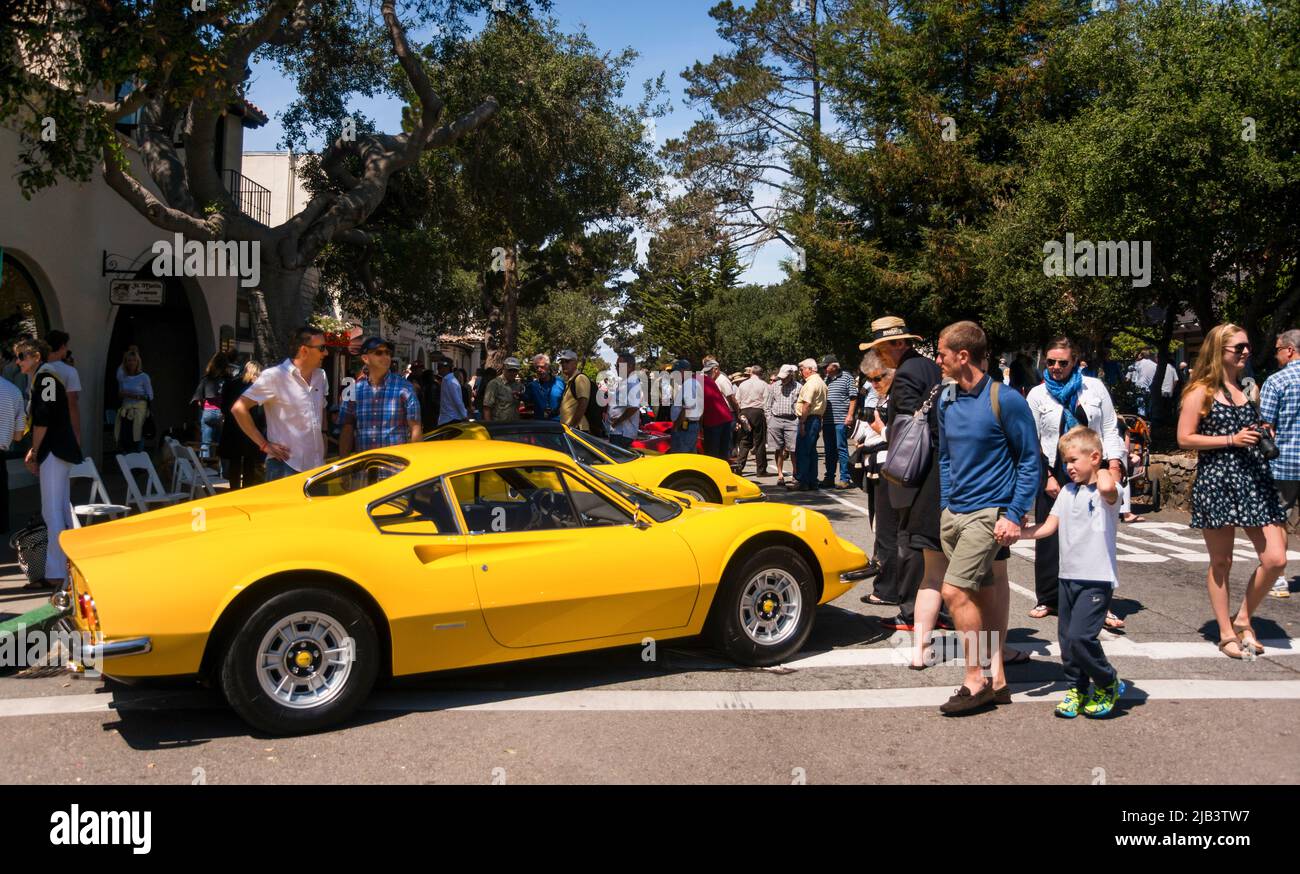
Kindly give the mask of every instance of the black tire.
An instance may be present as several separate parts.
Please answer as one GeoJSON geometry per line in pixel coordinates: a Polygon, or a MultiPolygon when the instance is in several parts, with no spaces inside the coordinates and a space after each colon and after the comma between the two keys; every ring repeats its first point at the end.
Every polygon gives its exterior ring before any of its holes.
{"type": "MultiPolygon", "coordinates": [[[[335,591],[317,588],[299,588],[276,594],[257,607],[244,621],[223,655],[220,673],[220,686],[232,708],[253,727],[273,735],[288,735],[314,732],[338,723],[350,717],[369,695],[377,678],[381,656],[377,633],[368,614],[354,601],[335,591]],[[277,700],[261,686],[258,669],[259,649],[264,637],[285,619],[302,612],[322,614],[336,621],[351,639],[353,653],[349,670],[340,688],[328,701],[301,709],[292,707],[277,700]]],[[[330,670],[331,666],[325,665],[319,669],[322,673],[330,670]]]]}
{"type": "Polygon", "coordinates": [[[681,492],[691,492],[702,497],[704,502],[713,503],[721,503],[721,497],[715,484],[704,476],[692,474],[677,474],[664,481],[661,487],[681,492]]]}
{"type": "Polygon", "coordinates": [[[748,557],[733,560],[714,598],[706,631],[712,643],[730,658],[744,666],[769,666],[781,663],[802,649],[812,630],[818,591],[812,570],[806,560],[792,547],[774,545],[761,548],[748,557]],[[742,624],[740,615],[741,601],[750,580],[766,569],[779,570],[790,574],[798,584],[801,603],[793,632],[778,643],[768,644],[756,640],[748,634],[742,624]]]}

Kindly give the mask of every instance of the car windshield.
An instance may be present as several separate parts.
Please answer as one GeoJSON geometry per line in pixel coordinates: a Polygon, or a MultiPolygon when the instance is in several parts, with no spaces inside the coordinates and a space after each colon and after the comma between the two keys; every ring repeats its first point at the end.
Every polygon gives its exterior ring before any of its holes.
{"type": "Polygon", "coordinates": [[[622,448],[604,439],[583,433],[580,439],[588,443],[615,463],[619,464],[636,460],[644,456],[639,452],[622,448]]]}
{"type": "Polygon", "coordinates": [[[304,486],[304,492],[307,497],[318,498],[341,496],[361,490],[399,473],[410,464],[402,458],[386,455],[370,455],[336,466],[309,479],[304,486]]]}
{"type": "Polygon", "coordinates": [[[580,464],[583,470],[616,492],[625,499],[638,507],[652,519],[657,522],[663,522],[678,516],[683,510],[679,504],[662,499],[650,493],[600,471],[588,465],[580,464]]]}

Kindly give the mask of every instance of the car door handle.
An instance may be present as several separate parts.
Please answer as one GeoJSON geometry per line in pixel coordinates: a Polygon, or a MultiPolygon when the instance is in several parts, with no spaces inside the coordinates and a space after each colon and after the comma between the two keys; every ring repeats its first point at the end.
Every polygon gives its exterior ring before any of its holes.
{"type": "Polygon", "coordinates": [[[455,542],[438,542],[421,544],[414,547],[415,555],[420,562],[427,565],[440,559],[464,553],[466,545],[459,538],[455,538],[455,542]]]}

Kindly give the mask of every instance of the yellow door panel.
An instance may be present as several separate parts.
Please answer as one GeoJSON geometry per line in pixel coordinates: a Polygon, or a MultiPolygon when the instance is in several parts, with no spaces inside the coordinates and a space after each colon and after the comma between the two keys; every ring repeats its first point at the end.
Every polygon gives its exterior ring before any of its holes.
{"type": "Polygon", "coordinates": [[[695,560],[682,538],[658,525],[644,530],[628,525],[606,527],[482,534],[469,538],[469,553],[483,614],[494,640],[513,649],[683,627],[688,623],[700,589],[695,560]]]}

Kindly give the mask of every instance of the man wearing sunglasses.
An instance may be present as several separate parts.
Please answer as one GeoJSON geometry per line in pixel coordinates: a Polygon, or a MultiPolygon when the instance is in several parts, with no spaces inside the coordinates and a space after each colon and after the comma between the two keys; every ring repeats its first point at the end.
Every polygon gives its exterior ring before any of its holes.
{"type": "MultiPolygon", "coordinates": [[[[1271,427],[1280,454],[1270,464],[1276,488],[1289,515],[1300,497],[1300,329],[1292,329],[1279,334],[1275,342],[1275,355],[1279,369],[1264,381],[1260,394],[1260,411],[1262,419],[1271,427]]],[[[1283,576],[1276,581],[1270,593],[1273,597],[1286,598],[1290,596],[1288,577],[1283,576]]]]}
{"type": "Polygon", "coordinates": [[[321,366],[328,354],[323,333],[314,327],[305,326],[295,330],[290,337],[292,356],[275,366],[264,369],[256,380],[232,406],[231,411],[242,430],[266,456],[266,482],[322,466],[325,460],[324,415],[328,384],[321,366]],[[266,415],[267,435],[262,434],[252,419],[252,407],[261,404],[266,415]]]}
{"type": "Polygon", "coordinates": [[[415,388],[410,381],[391,370],[393,348],[389,342],[379,337],[370,337],[361,346],[361,356],[367,368],[367,378],[357,383],[353,396],[343,401],[339,409],[340,434],[339,445],[341,458],[352,454],[354,448],[360,452],[419,440],[422,434],[421,409],[415,388]]]}

